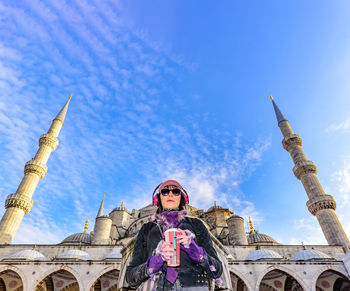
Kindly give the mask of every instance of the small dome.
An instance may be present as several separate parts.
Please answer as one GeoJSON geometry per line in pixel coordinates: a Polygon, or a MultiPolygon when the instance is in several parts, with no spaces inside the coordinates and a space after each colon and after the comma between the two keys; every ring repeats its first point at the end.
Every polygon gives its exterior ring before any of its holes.
{"type": "Polygon", "coordinates": [[[306,249],[308,250],[302,250],[295,254],[291,260],[296,261],[301,261],[318,260],[327,260],[332,259],[331,257],[324,253],[320,251],[311,249],[306,249]]]}
{"type": "Polygon", "coordinates": [[[69,236],[62,241],[61,244],[76,244],[78,243],[82,244],[91,245],[92,238],[90,234],[84,233],[76,233],[69,236]]]}
{"type": "Polygon", "coordinates": [[[220,206],[216,205],[215,205],[211,207],[206,211],[208,212],[212,211],[216,209],[221,209],[225,210],[227,209],[220,206]]]}
{"type": "Polygon", "coordinates": [[[123,206],[117,206],[119,207],[115,207],[110,213],[114,212],[115,211],[124,211],[129,212],[127,208],[123,206]]]}
{"type": "Polygon", "coordinates": [[[242,217],[238,215],[232,214],[234,215],[232,215],[227,219],[229,219],[233,218],[231,219],[236,218],[237,219],[238,218],[243,220],[243,217],[242,217]]]}
{"type": "Polygon", "coordinates": [[[113,250],[105,256],[104,256],[103,260],[107,260],[120,259],[122,258],[122,253],[121,255],[120,249],[115,249],[113,250]]]}
{"type": "Polygon", "coordinates": [[[271,250],[265,249],[262,249],[254,251],[247,256],[245,260],[254,261],[256,261],[262,259],[282,259],[282,256],[276,252],[271,250]]]}
{"type": "Polygon", "coordinates": [[[5,260],[19,260],[42,261],[46,261],[48,260],[44,255],[37,251],[33,250],[22,250],[13,254],[9,257],[2,259],[5,260]]]}
{"type": "Polygon", "coordinates": [[[265,234],[259,233],[255,231],[254,233],[252,232],[249,233],[247,237],[248,243],[249,244],[268,244],[276,245],[280,244],[278,243],[271,237],[265,234]]]}
{"type": "Polygon", "coordinates": [[[348,253],[344,255],[339,259],[341,261],[345,261],[343,262],[350,260],[350,253],[348,253]]]}
{"type": "Polygon", "coordinates": [[[58,259],[67,259],[84,260],[91,260],[91,258],[89,254],[83,251],[75,249],[71,249],[71,250],[66,251],[60,254],[55,258],[58,259]]]}

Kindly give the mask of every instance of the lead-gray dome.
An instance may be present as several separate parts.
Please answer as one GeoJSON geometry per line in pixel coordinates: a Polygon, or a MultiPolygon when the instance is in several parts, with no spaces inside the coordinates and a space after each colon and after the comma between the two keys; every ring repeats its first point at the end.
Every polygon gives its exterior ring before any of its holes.
{"type": "Polygon", "coordinates": [[[60,254],[55,258],[58,259],[67,259],[84,260],[91,260],[91,258],[89,254],[83,251],[75,249],[71,249],[71,250],[66,251],[60,254]]]}
{"type": "Polygon", "coordinates": [[[75,244],[79,243],[80,244],[91,245],[92,238],[90,234],[84,233],[77,233],[70,235],[64,239],[61,243],[62,244],[75,244]]]}
{"type": "Polygon", "coordinates": [[[279,243],[274,239],[272,237],[265,234],[259,233],[255,231],[256,232],[250,232],[247,237],[248,243],[249,244],[267,244],[278,245],[279,243]]]}
{"type": "Polygon", "coordinates": [[[106,260],[121,259],[122,257],[122,253],[121,255],[120,249],[115,249],[113,250],[105,256],[104,257],[103,259],[106,260]]]}
{"type": "Polygon", "coordinates": [[[295,254],[291,260],[296,261],[300,261],[317,260],[327,260],[332,259],[330,256],[320,251],[311,249],[306,249],[308,250],[302,250],[295,254]]]}
{"type": "Polygon", "coordinates": [[[37,251],[33,250],[22,250],[15,253],[8,257],[3,259],[4,260],[19,260],[42,261],[46,261],[48,260],[44,255],[37,251]]]}
{"type": "Polygon", "coordinates": [[[247,256],[245,260],[254,261],[256,261],[262,259],[282,259],[282,256],[276,252],[271,250],[265,249],[262,249],[254,251],[247,256]]]}
{"type": "Polygon", "coordinates": [[[343,261],[346,262],[344,261],[349,261],[350,259],[350,253],[348,253],[344,255],[338,260],[343,261]]]}

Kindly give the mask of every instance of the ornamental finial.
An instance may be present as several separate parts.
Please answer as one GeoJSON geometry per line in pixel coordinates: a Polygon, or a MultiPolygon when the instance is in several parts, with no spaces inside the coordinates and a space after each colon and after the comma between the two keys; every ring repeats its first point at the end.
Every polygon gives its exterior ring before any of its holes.
{"type": "Polygon", "coordinates": [[[256,233],[254,229],[252,221],[250,216],[249,215],[249,219],[250,231],[251,229],[250,233],[255,234],[256,233]]]}
{"type": "Polygon", "coordinates": [[[84,231],[83,233],[86,234],[87,232],[88,226],[88,222],[89,216],[88,216],[85,222],[84,231]]]}

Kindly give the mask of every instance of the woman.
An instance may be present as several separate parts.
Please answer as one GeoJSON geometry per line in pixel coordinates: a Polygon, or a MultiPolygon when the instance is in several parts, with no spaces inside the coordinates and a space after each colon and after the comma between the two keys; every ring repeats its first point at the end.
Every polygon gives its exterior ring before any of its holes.
{"type": "Polygon", "coordinates": [[[187,193],[177,181],[173,180],[168,180],[157,186],[153,193],[152,204],[158,207],[154,220],[143,225],[138,234],[134,247],[132,259],[126,271],[126,280],[130,286],[136,286],[158,273],[159,277],[156,282],[156,290],[187,290],[191,289],[199,291],[208,290],[208,284],[207,275],[212,278],[216,279],[218,284],[222,281],[218,278],[222,275],[222,265],[213,246],[209,232],[199,219],[187,217],[187,213],[184,209],[185,205],[189,203],[189,198],[187,193]],[[167,262],[173,255],[173,249],[170,244],[164,241],[164,232],[171,228],[176,228],[180,229],[180,234],[176,237],[181,246],[179,267],[168,267],[167,262]]]}

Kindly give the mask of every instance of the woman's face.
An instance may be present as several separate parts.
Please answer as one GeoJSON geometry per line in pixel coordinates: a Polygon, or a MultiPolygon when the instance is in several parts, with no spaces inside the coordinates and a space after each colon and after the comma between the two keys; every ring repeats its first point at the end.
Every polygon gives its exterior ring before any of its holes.
{"type": "MultiPolygon", "coordinates": [[[[174,195],[172,191],[170,191],[168,195],[166,196],[162,194],[160,194],[160,198],[163,209],[174,209],[179,208],[181,199],[181,194],[177,196],[174,195]]],[[[169,185],[164,188],[167,189],[171,190],[176,188],[177,189],[178,189],[177,187],[172,185],[169,185]]]]}

